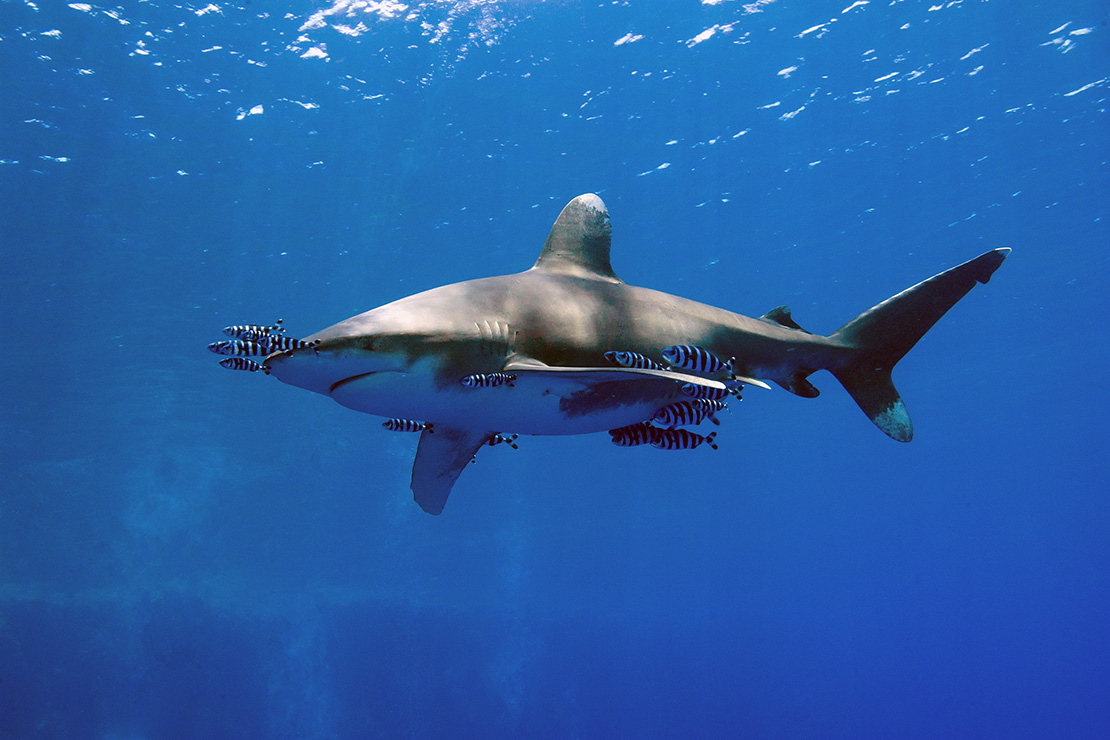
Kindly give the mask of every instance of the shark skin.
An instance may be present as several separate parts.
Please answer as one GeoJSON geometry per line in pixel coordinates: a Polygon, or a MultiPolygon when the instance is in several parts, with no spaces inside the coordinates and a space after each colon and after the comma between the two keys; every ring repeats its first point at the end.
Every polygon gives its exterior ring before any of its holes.
{"type": "Polygon", "coordinates": [[[271,354],[262,364],[279,381],[331,397],[343,406],[369,414],[431,422],[435,430],[422,432],[413,469],[412,488],[416,502],[428,513],[440,514],[453,484],[481,446],[495,434],[564,435],[602,432],[650,419],[657,410],[684,398],[679,386],[686,382],[723,389],[722,378],[690,373],[615,367],[603,357],[608,350],[628,350],[659,360],[663,349],[676,343],[700,346],[723,359],[734,358],[733,371],[742,383],[766,386],[760,379],[770,380],[800,397],[816,397],[819,392],[806,378],[817,370],[830,370],[879,429],[903,443],[912,439],[912,424],[889,374],[894,365],[944,313],[978,283],[986,283],[1010,250],[998,248],[922,282],[865,312],[827,337],[809,333],[796,324],[785,306],[756,319],[659,291],[627,285],[616,276],[610,264],[611,227],[607,209],[598,195],[586,194],[573,199],[560,213],[534,266],[524,272],[457,283],[419,293],[352,317],[305,338],[312,346],[271,354]],[[468,375],[507,372],[515,379],[498,386],[471,388],[460,382],[468,375]]]}

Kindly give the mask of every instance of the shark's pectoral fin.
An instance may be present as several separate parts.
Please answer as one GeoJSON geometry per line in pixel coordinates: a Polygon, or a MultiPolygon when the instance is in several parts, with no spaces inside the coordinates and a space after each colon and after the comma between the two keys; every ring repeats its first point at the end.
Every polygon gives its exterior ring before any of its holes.
{"type": "Polygon", "coordinates": [[[460,473],[472,460],[476,452],[491,436],[492,432],[454,428],[437,425],[433,434],[426,430],[421,435],[412,472],[411,487],[416,503],[429,514],[437,515],[441,513],[451,490],[460,473]]]}
{"type": "Polygon", "coordinates": [[[733,375],[732,380],[743,385],[749,385],[769,390],[772,388],[768,384],[760,380],[750,377],[738,375],[733,375]]]}
{"type": "MultiPolygon", "coordinates": [[[[671,370],[657,370],[645,368],[601,367],[564,367],[550,366],[532,358],[520,355],[516,355],[505,364],[504,371],[516,374],[532,372],[542,373],[559,374],[568,382],[574,381],[587,384],[604,382],[612,380],[630,381],[643,380],[657,380],[670,381],[680,385],[685,383],[717,389],[722,389],[727,386],[718,380],[671,370]]],[[[757,379],[743,376],[734,376],[733,381],[769,389],[769,385],[757,379]]]]}
{"type": "Polygon", "coordinates": [[[648,381],[661,380],[679,384],[690,383],[723,390],[726,386],[721,382],[716,380],[679,372],[641,368],[605,367],[566,367],[552,366],[528,357],[516,355],[505,364],[504,371],[516,374],[539,373],[559,377],[567,381],[588,384],[612,381],[648,381]]]}
{"type": "Polygon", "coordinates": [[[506,364],[505,371],[514,375],[517,390],[533,397],[551,399],[565,421],[590,418],[610,429],[617,428],[649,419],[661,408],[687,397],[680,388],[687,383],[723,390],[727,387],[719,381],[678,372],[648,369],[615,367],[570,367],[550,366],[528,357],[516,355],[506,364]]]}

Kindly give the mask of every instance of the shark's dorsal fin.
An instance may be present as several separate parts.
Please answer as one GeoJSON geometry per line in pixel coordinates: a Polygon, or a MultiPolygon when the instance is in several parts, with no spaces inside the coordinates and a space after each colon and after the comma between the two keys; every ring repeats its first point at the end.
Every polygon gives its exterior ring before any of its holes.
{"type": "Polygon", "coordinates": [[[565,206],[552,227],[541,253],[532,270],[562,274],[617,283],[623,282],[613,272],[610,261],[611,235],[611,225],[606,206],[598,195],[590,193],[576,197],[565,206]]]}

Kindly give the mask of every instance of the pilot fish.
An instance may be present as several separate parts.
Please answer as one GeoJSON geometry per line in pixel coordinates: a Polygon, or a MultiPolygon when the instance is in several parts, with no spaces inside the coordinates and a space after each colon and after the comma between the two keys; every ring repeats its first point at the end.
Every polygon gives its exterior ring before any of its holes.
{"type": "Polygon", "coordinates": [[[460,382],[468,388],[489,387],[494,387],[507,384],[511,387],[513,386],[512,381],[516,379],[515,374],[500,372],[475,374],[464,377],[460,382]]]}
{"type": "Polygon", "coordinates": [[[286,351],[314,346],[319,341],[309,342],[283,335],[265,334],[258,337],[256,341],[267,346],[270,352],[286,351]]]}
{"type": "Polygon", "coordinates": [[[382,423],[382,426],[388,430],[400,432],[418,432],[427,431],[430,433],[434,433],[433,425],[430,423],[398,418],[392,418],[382,423]]]}
{"type": "Polygon", "coordinates": [[[642,369],[665,370],[664,366],[639,353],[628,351],[608,351],[604,353],[605,359],[617,365],[628,368],[642,369]]]}
{"type": "Polygon", "coordinates": [[[659,426],[670,427],[700,424],[708,416],[715,425],[721,423],[711,416],[711,410],[707,407],[692,401],[683,401],[661,408],[650,420],[659,426]]]}
{"type": "Polygon", "coordinates": [[[727,403],[721,400],[713,399],[694,399],[691,403],[706,410],[711,420],[715,421],[713,415],[720,411],[724,410],[728,408],[727,403]]]}
{"type": "Polygon", "coordinates": [[[674,366],[684,370],[700,373],[716,374],[723,371],[732,374],[732,360],[725,362],[715,355],[703,348],[691,345],[673,345],[663,350],[662,355],[665,361],[674,366]]]}
{"type": "Polygon", "coordinates": [[[636,424],[615,429],[609,431],[612,443],[619,446],[636,446],[652,442],[660,430],[647,422],[641,422],[636,424]]]}
{"type": "Polygon", "coordinates": [[[246,340],[226,340],[209,344],[208,349],[216,354],[240,357],[245,356],[258,356],[272,354],[269,346],[256,341],[246,340]]]}
{"type": "Polygon", "coordinates": [[[714,440],[717,433],[713,432],[706,437],[681,428],[679,429],[661,429],[651,443],[655,447],[668,450],[693,449],[705,442],[715,450],[719,448],[714,440]]]}
{"type": "Polygon", "coordinates": [[[222,367],[235,370],[253,372],[261,371],[268,375],[270,370],[257,363],[242,357],[230,357],[219,362],[222,367]]]}
{"type": "Polygon", "coordinates": [[[695,399],[710,399],[715,400],[725,398],[733,392],[730,388],[718,388],[691,383],[686,383],[681,386],[681,391],[686,395],[695,399]]]}
{"type": "Polygon", "coordinates": [[[486,445],[491,446],[496,446],[500,444],[506,444],[515,449],[519,449],[515,441],[519,435],[517,434],[506,435],[502,434],[494,434],[486,441],[486,445]]]}
{"type": "Polygon", "coordinates": [[[258,336],[284,332],[286,330],[281,325],[283,320],[279,319],[273,326],[264,326],[252,324],[227,326],[223,329],[223,333],[233,338],[240,339],[257,339],[258,336]]]}

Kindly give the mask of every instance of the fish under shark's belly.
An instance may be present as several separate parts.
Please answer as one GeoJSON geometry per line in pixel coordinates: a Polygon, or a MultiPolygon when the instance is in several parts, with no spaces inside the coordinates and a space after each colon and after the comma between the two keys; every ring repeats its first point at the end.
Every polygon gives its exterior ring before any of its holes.
{"type": "Polygon", "coordinates": [[[457,388],[438,385],[432,376],[421,373],[377,372],[356,376],[336,383],[331,390],[331,397],[342,406],[368,414],[430,422],[444,426],[533,435],[569,435],[602,432],[648,420],[661,408],[683,398],[676,382],[654,378],[588,383],[562,377],[557,372],[518,373],[512,383],[494,387],[468,388],[460,383],[457,388]]]}

